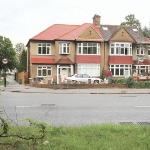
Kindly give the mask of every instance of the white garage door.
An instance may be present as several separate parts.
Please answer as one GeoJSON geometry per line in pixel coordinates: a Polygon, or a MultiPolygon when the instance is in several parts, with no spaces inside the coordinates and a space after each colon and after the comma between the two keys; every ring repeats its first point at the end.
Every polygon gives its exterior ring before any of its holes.
{"type": "Polygon", "coordinates": [[[91,76],[100,76],[100,64],[78,64],[77,67],[77,73],[80,74],[87,74],[91,76]]]}

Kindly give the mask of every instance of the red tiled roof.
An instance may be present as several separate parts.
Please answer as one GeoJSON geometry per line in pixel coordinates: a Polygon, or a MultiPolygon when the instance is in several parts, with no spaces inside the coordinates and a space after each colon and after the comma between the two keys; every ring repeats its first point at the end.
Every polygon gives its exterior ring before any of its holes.
{"type": "Polygon", "coordinates": [[[143,61],[139,61],[135,60],[134,63],[134,65],[150,65],[150,60],[148,59],[144,59],[143,61]]]}
{"type": "Polygon", "coordinates": [[[40,64],[55,64],[55,62],[54,58],[47,56],[48,57],[44,56],[45,57],[39,56],[32,56],[31,59],[31,63],[40,64]]]}
{"type": "Polygon", "coordinates": [[[109,64],[133,64],[132,56],[109,56],[109,64]]]}
{"type": "Polygon", "coordinates": [[[54,40],[58,38],[66,33],[67,33],[73,30],[78,27],[80,26],[78,25],[69,25],[59,24],[55,24],[51,26],[42,32],[41,32],[37,35],[32,38],[32,40],[54,40]]]}
{"type": "Polygon", "coordinates": [[[89,63],[100,64],[101,62],[101,56],[97,55],[76,55],[76,63],[89,63]]]}
{"type": "Polygon", "coordinates": [[[64,56],[63,56],[55,63],[58,64],[74,64],[68,57],[64,56]]]}
{"type": "Polygon", "coordinates": [[[90,27],[91,27],[95,30],[99,37],[98,41],[102,41],[102,37],[100,31],[100,29],[92,24],[90,23],[85,23],[81,25],[71,25],[59,24],[55,24],[51,26],[42,32],[41,32],[37,35],[30,39],[33,40],[77,40],[80,35],[87,29],[90,27]]]}

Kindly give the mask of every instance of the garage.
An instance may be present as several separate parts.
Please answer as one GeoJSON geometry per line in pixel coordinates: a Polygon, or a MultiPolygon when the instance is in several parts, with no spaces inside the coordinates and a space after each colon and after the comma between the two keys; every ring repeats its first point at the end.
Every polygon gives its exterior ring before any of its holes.
{"type": "Polygon", "coordinates": [[[80,74],[87,74],[91,76],[100,76],[100,64],[77,64],[77,73],[80,74]]]}

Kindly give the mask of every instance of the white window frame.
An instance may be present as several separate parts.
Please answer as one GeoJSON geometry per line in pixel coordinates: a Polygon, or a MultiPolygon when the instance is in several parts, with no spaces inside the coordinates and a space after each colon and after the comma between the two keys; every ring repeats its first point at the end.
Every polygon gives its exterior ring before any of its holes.
{"type": "Polygon", "coordinates": [[[110,42],[109,55],[115,55],[128,56],[132,56],[132,43],[124,42],[112,42],[111,44],[110,42]],[[126,48],[127,50],[127,55],[126,52],[126,48]],[[113,49],[113,54],[112,52],[113,49]]]}
{"type": "Polygon", "coordinates": [[[92,42],[84,42],[82,43],[77,43],[77,55],[99,55],[100,53],[100,43],[92,42]],[[94,52],[93,48],[95,47],[96,49],[96,54],[93,53],[89,54],[88,52],[88,48],[91,47],[94,52]],[[84,53],[84,49],[83,51],[84,47],[87,48],[87,53],[84,53]],[[96,46],[97,47],[94,46],[95,44],[96,46]]]}
{"type": "Polygon", "coordinates": [[[141,55],[139,56],[143,55],[141,56],[145,55],[145,50],[144,46],[140,45],[139,44],[136,48],[136,55],[138,56],[141,55]]]}
{"type": "Polygon", "coordinates": [[[150,58],[150,46],[148,46],[148,50],[147,54],[150,58]]]}
{"type": "Polygon", "coordinates": [[[48,65],[41,65],[37,66],[37,77],[45,77],[53,75],[52,74],[52,67],[48,65]],[[46,68],[46,75],[44,75],[43,70],[45,70],[46,68]],[[39,70],[41,70],[41,75],[39,75],[39,70]],[[50,75],[49,73],[50,70],[50,75]]]}
{"type": "Polygon", "coordinates": [[[37,54],[40,55],[51,55],[51,43],[38,43],[38,47],[37,54]],[[45,47],[45,52],[47,53],[43,53],[44,49],[44,47],[45,47]],[[39,52],[41,48],[41,53],[39,53],[39,52]],[[44,46],[44,45],[45,45],[45,46],[44,46]]]}
{"type": "Polygon", "coordinates": [[[60,42],[59,45],[59,54],[70,54],[70,43],[68,42],[60,42]]]}
{"type": "Polygon", "coordinates": [[[113,68],[114,69],[114,73],[113,71],[112,74],[114,77],[125,77],[126,76],[126,72],[129,71],[130,71],[130,75],[131,75],[132,65],[128,64],[111,64],[109,65],[109,69],[111,72],[113,68]],[[116,73],[116,69],[119,69],[119,73],[117,76],[116,73]],[[124,72],[122,76],[121,73],[121,69],[123,69],[123,73],[124,72]]]}

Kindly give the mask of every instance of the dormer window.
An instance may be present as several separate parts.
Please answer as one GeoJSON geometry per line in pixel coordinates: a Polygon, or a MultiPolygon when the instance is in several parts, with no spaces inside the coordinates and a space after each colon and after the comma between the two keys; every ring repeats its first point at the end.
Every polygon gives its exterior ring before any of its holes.
{"type": "Polygon", "coordinates": [[[59,46],[59,54],[69,54],[70,53],[69,48],[70,43],[60,43],[59,46]]]}
{"type": "Polygon", "coordinates": [[[49,43],[39,43],[38,46],[38,55],[51,55],[51,44],[49,43]]]}
{"type": "Polygon", "coordinates": [[[101,28],[106,31],[108,30],[108,27],[104,26],[101,28]]]}

